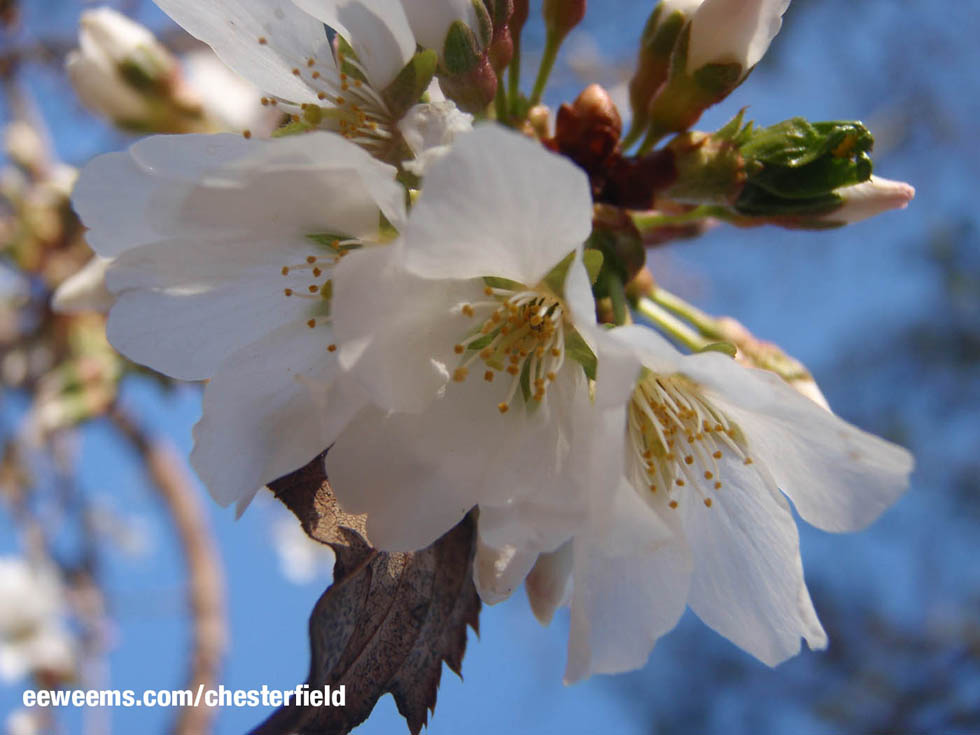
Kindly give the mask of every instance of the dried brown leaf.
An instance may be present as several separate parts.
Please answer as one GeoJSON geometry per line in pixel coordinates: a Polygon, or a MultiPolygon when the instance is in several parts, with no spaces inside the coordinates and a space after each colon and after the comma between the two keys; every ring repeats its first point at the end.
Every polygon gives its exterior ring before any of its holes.
{"type": "Polygon", "coordinates": [[[418,552],[386,553],[372,548],[365,538],[365,518],[343,512],[327,483],[322,454],[308,465],[270,484],[270,488],[297,516],[308,535],[332,547],[336,555],[333,584],[322,595],[310,616],[311,666],[307,682],[311,690],[345,685],[345,707],[281,707],[254,731],[251,735],[342,735],[366,719],[381,696],[390,691],[412,734],[418,734],[435,705],[443,660],[459,675],[466,644],[468,624],[478,631],[479,599],[472,580],[472,562],[475,551],[475,519],[472,513],[431,546],[418,552]]]}

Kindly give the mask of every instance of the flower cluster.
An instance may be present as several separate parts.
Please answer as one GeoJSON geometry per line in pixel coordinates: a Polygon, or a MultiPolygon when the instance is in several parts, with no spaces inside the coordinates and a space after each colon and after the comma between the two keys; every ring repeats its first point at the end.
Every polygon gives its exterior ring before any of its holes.
{"type": "MultiPolygon", "coordinates": [[[[779,179],[781,198],[803,197],[784,182],[810,176],[805,198],[846,221],[847,186],[860,210],[881,211],[855,128],[795,126],[754,132],[740,124],[713,137],[681,136],[657,153],[649,150],[668,132],[685,133],[704,108],[731,93],[759,61],[777,31],[788,2],[664,1],[650,19],[633,88],[634,132],[620,144],[617,113],[606,118],[613,150],[586,166],[568,150],[596,150],[587,114],[571,134],[550,132],[533,106],[547,77],[547,58],[530,100],[499,79],[495,104],[477,111],[478,125],[441,92],[474,107],[463,87],[485,61],[500,70],[520,60],[501,53],[501,38],[520,48],[515,4],[381,0],[157,0],[161,7],[267,95],[262,102],[289,115],[277,139],[222,135],[154,137],[92,161],[82,172],[72,198],[101,264],[112,306],[107,329],[112,345],[132,360],[181,380],[207,381],[191,462],[217,501],[244,509],[259,488],[323,453],[333,489],[346,511],[366,514],[370,543],[385,550],[411,550],[430,545],[477,506],[480,543],[474,571],[479,593],[488,603],[504,599],[524,580],[536,615],[547,622],[562,603],[572,605],[567,680],[637,668],[688,606],[711,627],[771,666],[826,639],[804,583],[793,505],[803,519],[826,531],[856,531],[872,521],[904,491],[913,460],[904,450],[861,431],[795,390],[798,378],[758,359],[748,340],[706,340],[713,330],[644,285],[642,217],[665,195],[692,218],[723,176],[730,206],[779,179]],[[631,181],[650,196],[613,196],[631,181]],[[651,168],[670,157],[674,180],[651,168]],[[643,136],[637,156],[626,151],[643,136]]],[[[578,23],[583,3],[544,3],[550,43],[560,44],[555,17],[578,23]]],[[[902,206],[912,196],[907,186],[890,206],[902,206]]]]}

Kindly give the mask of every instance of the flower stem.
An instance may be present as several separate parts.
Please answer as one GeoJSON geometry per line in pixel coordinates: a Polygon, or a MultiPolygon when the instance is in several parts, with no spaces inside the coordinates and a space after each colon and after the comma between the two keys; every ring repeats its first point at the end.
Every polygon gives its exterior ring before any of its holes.
{"type": "Polygon", "coordinates": [[[507,98],[504,80],[499,78],[498,80],[495,96],[495,109],[497,122],[501,124],[507,124],[509,116],[507,98]]]}
{"type": "Polygon", "coordinates": [[[603,285],[610,299],[613,311],[613,317],[616,325],[623,325],[628,323],[628,318],[629,312],[624,285],[619,277],[610,270],[605,270],[603,277],[603,285]]]}
{"type": "Polygon", "coordinates": [[[557,32],[549,31],[546,38],[546,43],[529,104],[532,107],[540,103],[543,93],[552,70],[555,63],[562,40],[562,38],[557,32]]]}
{"type": "Polygon", "coordinates": [[[521,47],[519,36],[513,39],[513,54],[508,71],[508,97],[507,104],[510,117],[517,116],[519,101],[519,96],[521,61],[521,47]]]}
{"type": "Polygon", "coordinates": [[[692,325],[705,337],[712,339],[722,339],[724,336],[718,327],[717,320],[675,295],[654,285],[647,294],[650,299],[692,325]]]}
{"type": "Polygon", "coordinates": [[[700,351],[712,345],[713,341],[704,338],[667,310],[651,299],[645,296],[639,299],[636,306],[637,311],[678,342],[685,346],[693,351],[700,351]]]}
{"type": "Polygon", "coordinates": [[[689,224],[703,219],[712,218],[735,223],[739,222],[737,216],[733,216],[732,212],[722,206],[710,205],[700,205],[685,213],[674,215],[668,215],[645,212],[631,213],[634,226],[642,233],[660,228],[689,224]]]}

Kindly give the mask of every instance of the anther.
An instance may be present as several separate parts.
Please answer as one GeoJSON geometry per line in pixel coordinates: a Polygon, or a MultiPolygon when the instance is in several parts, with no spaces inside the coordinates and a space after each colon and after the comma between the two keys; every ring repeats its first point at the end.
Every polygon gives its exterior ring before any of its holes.
{"type": "Polygon", "coordinates": [[[509,410],[509,406],[507,403],[501,402],[503,403],[498,404],[498,409],[501,414],[505,414],[509,410]]]}
{"type": "Polygon", "coordinates": [[[327,348],[328,352],[334,352],[338,349],[337,348],[336,344],[329,344],[327,348]]]}
{"type": "Polygon", "coordinates": [[[484,380],[488,382],[492,382],[494,378],[494,372],[491,370],[487,370],[484,374],[484,380]]]}
{"type": "Polygon", "coordinates": [[[455,370],[453,376],[453,380],[456,382],[464,382],[468,374],[468,369],[465,367],[460,367],[455,370]]]}
{"type": "Polygon", "coordinates": [[[307,326],[313,329],[316,325],[316,320],[311,318],[311,319],[307,321],[307,326]]]}
{"type": "Polygon", "coordinates": [[[669,506],[671,509],[675,509],[678,507],[678,503],[676,500],[672,500],[671,502],[670,500],[669,506]]]}
{"type": "Polygon", "coordinates": [[[706,507],[710,508],[712,505],[712,499],[710,498],[705,498],[703,502],[706,507]]]}

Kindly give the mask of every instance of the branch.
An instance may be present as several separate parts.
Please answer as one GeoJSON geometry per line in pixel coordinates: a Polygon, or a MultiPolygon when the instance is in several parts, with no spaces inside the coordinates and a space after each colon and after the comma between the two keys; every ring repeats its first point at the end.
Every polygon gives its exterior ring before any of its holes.
{"type": "MultiPolygon", "coordinates": [[[[193,633],[191,667],[187,688],[196,692],[198,688],[217,689],[219,672],[227,641],[227,627],[224,599],[224,573],[198,495],[187,473],[182,459],[170,445],[151,439],[133,417],[116,405],[108,413],[113,425],[141,457],[155,488],[166,505],[177,531],[187,565],[188,581],[188,597],[193,633]]],[[[216,711],[203,706],[185,708],[179,716],[173,731],[176,735],[202,735],[210,731],[216,711]]]]}

